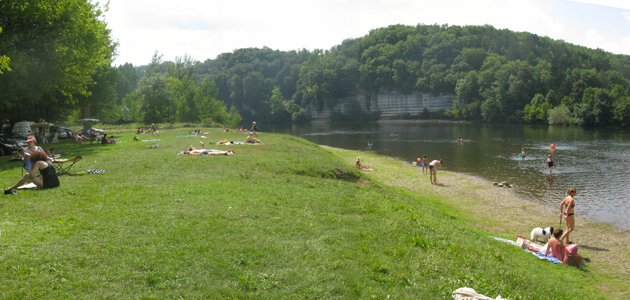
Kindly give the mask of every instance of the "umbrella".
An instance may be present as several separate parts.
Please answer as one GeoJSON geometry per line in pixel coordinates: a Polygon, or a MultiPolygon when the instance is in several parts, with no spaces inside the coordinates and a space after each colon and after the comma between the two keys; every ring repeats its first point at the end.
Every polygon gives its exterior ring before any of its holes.
{"type": "Polygon", "coordinates": [[[99,120],[100,119],[96,119],[87,118],[85,119],[81,119],[77,121],[79,122],[98,122],[99,120]]]}

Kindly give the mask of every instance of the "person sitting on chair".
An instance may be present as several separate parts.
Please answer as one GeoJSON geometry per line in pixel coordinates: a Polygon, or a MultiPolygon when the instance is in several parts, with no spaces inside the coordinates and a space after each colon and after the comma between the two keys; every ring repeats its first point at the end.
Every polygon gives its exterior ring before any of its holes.
{"type": "MultiPolygon", "coordinates": [[[[31,136],[27,138],[27,140],[28,146],[23,148],[22,150],[22,154],[21,156],[25,163],[27,172],[29,170],[31,166],[31,162],[27,159],[32,153],[36,152],[40,152],[45,153],[44,149],[43,149],[39,146],[37,146],[35,142],[35,138],[31,136]]],[[[47,159],[52,162],[51,158],[47,159]]]]}
{"type": "Polygon", "coordinates": [[[55,168],[48,160],[48,156],[43,152],[37,151],[32,153],[28,156],[28,160],[31,162],[31,166],[28,172],[14,185],[3,192],[6,194],[14,194],[17,188],[26,184],[29,180],[42,189],[58,187],[60,184],[55,168]],[[38,170],[42,178],[36,177],[38,170]]]}

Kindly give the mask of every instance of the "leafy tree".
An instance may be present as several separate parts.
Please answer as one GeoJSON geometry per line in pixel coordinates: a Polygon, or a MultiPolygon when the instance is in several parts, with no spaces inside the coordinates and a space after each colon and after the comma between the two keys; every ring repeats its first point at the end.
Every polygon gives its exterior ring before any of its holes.
{"type": "Polygon", "coordinates": [[[197,122],[199,119],[199,112],[196,106],[195,98],[198,92],[198,89],[192,78],[186,76],[181,80],[172,77],[168,84],[169,94],[173,102],[176,106],[176,120],[183,122],[197,122]]]}
{"type": "MultiPolygon", "coordinates": [[[[11,58],[11,68],[14,72],[5,72],[0,83],[0,92],[3,96],[0,100],[0,120],[8,119],[12,123],[24,119],[35,119],[44,118],[50,121],[63,119],[80,108],[79,96],[90,97],[90,86],[95,86],[95,79],[107,75],[94,75],[100,72],[108,72],[107,68],[110,64],[116,45],[112,40],[106,23],[102,17],[102,6],[87,0],[54,0],[48,1],[30,0],[14,1],[0,1],[0,25],[3,29],[0,53],[11,58]]],[[[5,66],[8,60],[3,57],[1,65],[5,66]]]]}
{"type": "Polygon", "coordinates": [[[167,84],[166,77],[160,73],[156,73],[149,77],[146,77],[141,80],[139,84],[138,93],[142,103],[140,109],[143,116],[143,121],[147,124],[154,123],[175,122],[175,106],[169,94],[169,90],[167,84]]]}
{"type": "Polygon", "coordinates": [[[541,94],[536,94],[529,104],[525,106],[524,113],[524,120],[529,123],[548,123],[548,111],[553,107],[550,103],[546,101],[546,98],[541,94]]]}
{"type": "Polygon", "coordinates": [[[571,122],[571,113],[569,109],[564,105],[560,105],[559,107],[553,108],[548,111],[548,121],[550,125],[569,125],[571,122]]]}
{"type": "Polygon", "coordinates": [[[117,67],[117,75],[115,89],[116,93],[117,103],[122,105],[122,99],[126,97],[130,93],[136,89],[140,78],[138,72],[131,63],[124,63],[126,64],[117,67]]]}
{"type": "MultiPolygon", "coordinates": [[[[0,57],[0,75],[5,73],[2,72],[4,71],[11,71],[10,67],[9,69],[10,58],[4,55],[3,55],[1,56],[0,57]]],[[[2,32],[2,27],[0,27],[0,35],[2,32]]]]}

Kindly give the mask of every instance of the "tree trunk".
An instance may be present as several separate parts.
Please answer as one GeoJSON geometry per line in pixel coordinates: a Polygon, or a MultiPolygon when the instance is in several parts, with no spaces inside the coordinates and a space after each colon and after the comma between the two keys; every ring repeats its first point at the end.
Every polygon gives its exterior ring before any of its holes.
{"type": "MultiPolygon", "coordinates": [[[[82,118],[82,119],[86,119],[91,118],[90,115],[90,104],[85,104],[87,105],[83,107],[82,118]]],[[[91,126],[91,121],[85,121],[84,120],[83,125],[84,132],[87,132],[88,129],[91,129],[92,125],[91,126]]]]}

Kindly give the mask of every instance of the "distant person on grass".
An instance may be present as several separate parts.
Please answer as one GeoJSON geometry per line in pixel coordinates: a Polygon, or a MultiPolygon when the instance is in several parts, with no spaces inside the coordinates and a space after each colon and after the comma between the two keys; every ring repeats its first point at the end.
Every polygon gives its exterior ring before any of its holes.
{"type": "Polygon", "coordinates": [[[435,160],[430,163],[429,164],[429,168],[430,178],[431,184],[439,184],[437,180],[437,168],[443,164],[443,162],[440,158],[440,160],[435,160]]]}
{"type": "Polygon", "coordinates": [[[228,151],[215,150],[211,149],[195,149],[191,146],[190,148],[186,150],[179,153],[178,155],[187,155],[204,156],[225,155],[234,155],[234,151],[233,149],[229,149],[228,151]]]}
{"type": "Polygon", "coordinates": [[[6,194],[15,194],[18,187],[25,185],[30,180],[36,185],[41,188],[51,188],[58,187],[60,184],[56,171],[52,163],[48,162],[49,158],[44,152],[37,151],[32,153],[28,156],[28,160],[31,162],[31,166],[28,172],[14,185],[3,192],[6,194]],[[37,172],[40,172],[41,178],[37,178],[37,172]]]}
{"type": "Polygon", "coordinates": [[[254,120],[252,127],[249,131],[250,131],[257,135],[258,130],[256,122],[254,120]]]}
{"type": "Polygon", "coordinates": [[[152,128],[151,126],[152,131],[152,135],[154,133],[155,135],[156,133],[159,138],[159,134],[156,129],[155,123],[152,123],[152,128]]]}
{"type": "Polygon", "coordinates": [[[249,133],[248,137],[246,138],[245,143],[261,143],[261,140],[253,137],[253,133],[249,133]]]}

